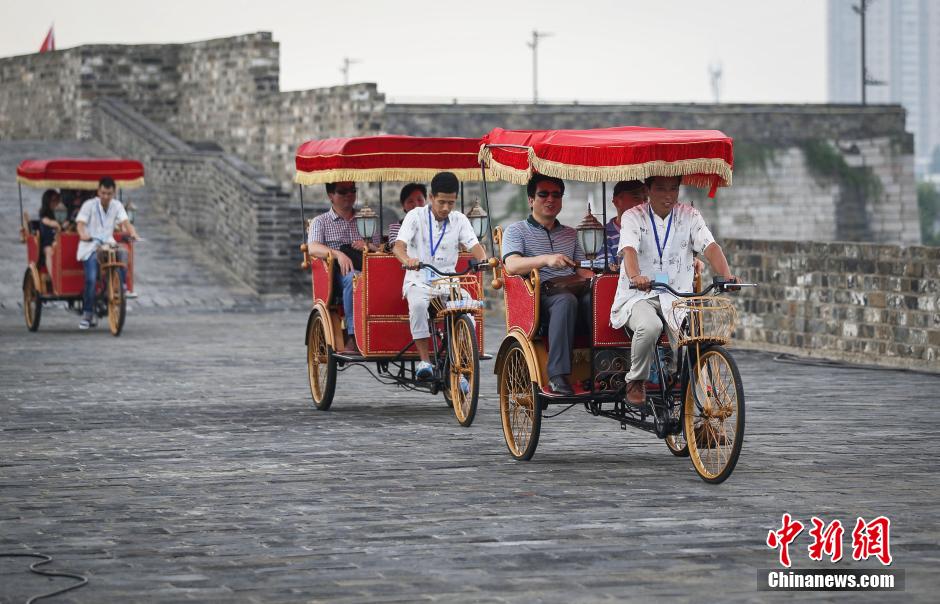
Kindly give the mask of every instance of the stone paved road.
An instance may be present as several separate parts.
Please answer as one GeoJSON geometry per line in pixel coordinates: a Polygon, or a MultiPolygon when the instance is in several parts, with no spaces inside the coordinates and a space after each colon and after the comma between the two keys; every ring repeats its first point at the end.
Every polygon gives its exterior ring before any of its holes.
{"type": "MultiPolygon", "coordinates": [[[[533,462],[514,463],[504,450],[488,361],[478,419],[470,429],[459,428],[442,400],[378,386],[360,369],[343,375],[332,412],[313,410],[305,382],[302,312],[177,312],[146,308],[130,318],[124,336],[76,332],[71,316],[50,313],[38,334],[27,333],[17,313],[0,313],[0,550],[42,551],[57,557],[57,566],[89,574],[90,586],[62,597],[62,602],[362,602],[467,601],[546,602],[647,600],[688,601],[784,601],[756,589],[756,569],[775,565],[775,555],[762,542],[786,511],[807,523],[812,514],[853,524],[856,516],[889,515],[895,567],[907,570],[907,591],[894,601],[925,600],[940,587],[937,473],[940,378],[912,374],[785,365],[757,352],[739,354],[748,394],[748,431],[743,455],[733,478],[717,488],[700,482],[686,459],[675,458],[653,437],[577,411],[547,421],[533,462]]],[[[24,562],[0,558],[0,602],[15,602],[49,587],[46,580],[26,575],[24,562]]],[[[793,554],[797,566],[808,566],[805,534],[793,554]]],[[[492,350],[501,334],[492,326],[487,347],[492,350]]]]}

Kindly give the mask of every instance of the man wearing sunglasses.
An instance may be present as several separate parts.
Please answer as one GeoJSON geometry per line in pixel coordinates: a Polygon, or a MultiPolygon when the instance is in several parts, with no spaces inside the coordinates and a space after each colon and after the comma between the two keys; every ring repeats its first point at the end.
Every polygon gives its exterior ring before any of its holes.
{"type": "Polygon", "coordinates": [[[507,273],[511,275],[527,275],[534,269],[538,269],[541,282],[540,303],[543,325],[547,326],[549,346],[548,361],[549,384],[553,391],[562,395],[572,395],[573,391],[568,379],[571,369],[571,359],[575,331],[579,316],[590,316],[590,287],[581,287],[592,275],[591,270],[578,268],[586,258],[574,228],[562,225],[556,218],[561,211],[565,185],[561,179],[535,174],[526,187],[531,214],[527,219],[510,225],[504,233],[502,244],[503,262],[507,273]]]}
{"type": "Polygon", "coordinates": [[[355,342],[353,314],[353,277],[360,272],[354,265],[353,259],[341,249],[347,246],[360,253],[367,248],[371,251],[377,251],[381,236],[377,228],[371,242],[367,242],[361,238],[357,230],[354,207],[357,199],[357,189],[354,182],[326,183],[326,192],[331,204],[331,209],[311,220],[308,235],[308,253],[323,260],[332,252],[339,269],[343,294],[343,304],[346,322],[347,336],[344,349],[340,352],[358,354],[358,349],[355,342]]]}

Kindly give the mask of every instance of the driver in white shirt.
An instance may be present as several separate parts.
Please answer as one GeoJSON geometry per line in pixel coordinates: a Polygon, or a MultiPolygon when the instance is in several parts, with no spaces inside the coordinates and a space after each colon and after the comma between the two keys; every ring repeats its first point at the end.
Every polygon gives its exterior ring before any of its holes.
{"type": "MultiPolygon", "coordinates": [[[[114,231],[119,228],[129,234],[132,239],[138,239],[137,231],[131,223],[122,203],[114,198],[116,187],[114,180],[110,177],[102,177],[98,183],[97,197],[84,201],[77,215],[76,223],[80,241],[77,252],[77,259],[83,263],[84,273],[83,315],[78,327],[83,330],[96,325],[94,310],[96,301],[96,285],[98,280],[99,268],[98,248],[102,245],[115,242],[114,231]]],[[[118,259],[122,262],[127,263],[127,255],[125,249],[119,248],[118,259]]],[[[126,288],[126,275],[124,269],[120,270],[122,282],[126,288]]]]}
{"type": "MultiPolygon", "coordinates": [[[[486,252],[479,242],[467,217],[454,209],[459,190],[459,180],[452,172],[439,172],[431,181],[430,205],[414,208],[405,215],[392,251],[406,268],[417,269],[419,263],[429,264],[444,272],[453,272],[456,267],[460,246],[467,250],[479,261],[486,261],[486,252]]],[[[420,379],[429,379],[433,374],[433,368],[430,362],[429,347],[430,334],[428,308],[432,297],[445,294],[430,283],[439,276],[428,269],[407,271],[403,285],[403,295],[408,301],[411,332],[420,358],[415,375],[420,379]]]]}

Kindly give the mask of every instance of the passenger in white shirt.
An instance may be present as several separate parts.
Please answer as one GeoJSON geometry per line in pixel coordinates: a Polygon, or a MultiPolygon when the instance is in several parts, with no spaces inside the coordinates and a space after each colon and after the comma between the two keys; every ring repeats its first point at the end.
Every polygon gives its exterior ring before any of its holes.
{"type": "Polygon", "coordinates": [[[694,261],[693,252],[702,252],[716,274],[728,280],[734,279],[722,250],[713,237],[700,213],[691,206],[677,202],[681,177],[653,177],[646,180],[650,195],[648,202],[626,211],[621,217],[621,232],[618,252],[622,257],[618,287],[611,311],[611,325],[616,328],[626,328],[633,332],[631,347],[631,366],[627,376],[627,401],[638,406],[646,403],[645,385],[656,344],[662,330],[659,312],[670,322],[670,338],[676,329],[671,311],[675,296],[663,290],[650,290],[650,281],[667,281],[672,288],[683,293],[693,291],[694,261]]]}
{"type": "MultiPolygon", "coordinates": [[[[80,330],[96,325],[94,312],[96,300],[95,292],[99,271],[99,260],[97,252],[100,245],[114,242],[114,231],[118,229],[125,231],[134,239],[139,238],[136,230],[130,221],[122,203],[114,198],[116,186],[114,180],[109,177],[104,177],[98,182],[97,197],[84,201],[75,220],[80,240],[77,252],[77,259],[83,263],[84,273],[83,317],[79,325],[80,330]]],[[[119,249],[118,255],[121,262],[127,263],[126,250],[119,249]]],[[[121,274],[122,282],[126,285],[126,275],[122,269],[121,274]]]]}
{"type": "MultiPolygon", "coordinates": [[[[486,252],[478,240],[468,219],[464,214],[453,210],[458,196],[459,181],[452,172],[440,172],[431,180],[430,205],[414,208],[405,215],[392,250],[394,255],[409,269],[417,269],[420,263],[429,264],[444,272],[454,272],[461,245],[480,261],[486,261],[486,252]]],[[[433,373],[429,352],[429,340],[430,334],[428,308],[432,298],[446,293],[432,286],[430,282],[440,277],[428,269],[407,271],[403,285],[403,295],[408,301],[411,332],[420,358],[416,373],[419,379],[429,379],[433,373]]]]}

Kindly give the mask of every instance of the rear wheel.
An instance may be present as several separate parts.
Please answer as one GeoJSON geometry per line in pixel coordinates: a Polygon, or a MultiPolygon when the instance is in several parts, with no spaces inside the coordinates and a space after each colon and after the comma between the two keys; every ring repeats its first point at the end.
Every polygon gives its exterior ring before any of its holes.
{"type": "Polygon", "coordinates": [[[450,398],[458,423],[464,427],[470,426],[474,420],[478,401],[479,373],[479,359],[475,327],[469,315],[461,315],[452,320],[450,337],[448,343],[449,355],[447,388],[450,392],[450,398]]]}
{"type": "Polygon", "coordinates": [[[37,331],[39,327],[41,317],[42,305],[40,294],[36,287],[31,271],[27,269],[24,276],[23,287],[23,304],[24,316],[27,328],[31,331],[37,331]]]}
{"type": "Polygon", "coordinates": [[[735,362],[725,348],[716,345],[703,350],[690,372],[690,381],[685,393],[683,420],[684,433],[688,438],[688,451],[696,471],[705,482],[720,483],[727,479],[733,471],[739,457],[743,441],[745,417],[744,394],[739,372],[735,362]]]}
{"type": "Polygon", "coordinates": [[[123,328],[126,312],[126,300],[122,285],[119,271],[115,269],[110,269],[107,278],[108,285],[107,290],[108,299],[107,308],[107,315],[110,332],[115,337],[119,336],[123,328]]]}
{"type": "Polygon", "coordinates": [[[308,379],[312,398],[317,409],[324,411],[329,409],[332,403],[335,390],[337,375],[336,360],[332,349],[328,345],[326,336],[327,320],[319,311],[316,311],[310,322],[307,337],[307,353],[308,379]]]}
{"type": "Polygon", "coordinates": [[[510,453],[516,460],[530,460],[535,451],[539,440],[541,420],[541,406],[537,395],[535,381],[529,371],[524,351],[518,342],[514,342],[507,352],[506,357],[500,369],[499,378],[500,413],[505,440],[510,453]]]}

